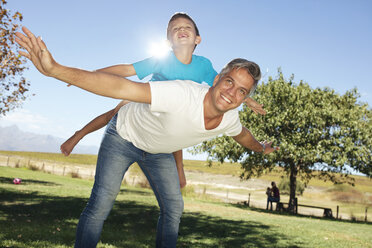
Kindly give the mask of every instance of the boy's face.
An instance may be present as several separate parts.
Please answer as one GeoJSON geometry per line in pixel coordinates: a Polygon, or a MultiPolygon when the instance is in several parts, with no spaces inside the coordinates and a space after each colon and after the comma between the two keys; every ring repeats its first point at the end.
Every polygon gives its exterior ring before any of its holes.
{"type": "Polygon", "coordinates": [[[180,17],[170,23],[168,27],[167,33],[167,37],[169,41],[171,44],[172,48],[179,46],[183,46],[188,45],[193,47],[201,42],[201,40],[200,36],[198,36],[197,37],[195,28],[192,22],[189,20],[185,18],[180,17]]]}

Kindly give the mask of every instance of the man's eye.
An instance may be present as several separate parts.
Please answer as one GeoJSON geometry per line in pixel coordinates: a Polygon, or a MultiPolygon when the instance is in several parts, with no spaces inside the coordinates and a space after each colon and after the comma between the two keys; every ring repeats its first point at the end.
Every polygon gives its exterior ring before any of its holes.
{"type": "Polygon", "coordinates": [[[247,93],[245,90],[242,89],[241,88],[240,93],[245,96],[247,93]]]}

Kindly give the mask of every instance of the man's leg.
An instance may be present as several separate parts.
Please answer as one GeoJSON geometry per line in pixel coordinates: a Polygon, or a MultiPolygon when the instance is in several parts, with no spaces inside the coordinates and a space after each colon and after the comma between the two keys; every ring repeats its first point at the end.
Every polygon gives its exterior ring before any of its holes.
{"type": "Polygon", "coordinates": [[[156,196],[160,209],[160,214],[157,227],[156,247],[176,247],[180,220],[183,210],[183,201],[181,193],[177,169],[174,158],[172,154],[154,154],[144,153],[144,157],[138,163],[146,176],[156,196]]]}
{"type": "Polygon", "coordinates": [[[116,131],[116,118],[114,117],[108,125],[101,144],[98,156],[95,179],[95,182],[87,205],[81,215],[77,229],[75,247],[96,247],[99,240],[103,225],[103,224],[110,212],[120,188],[124,174],[135,159],[131,149],[133,145],[120,137],[116,131]]]}

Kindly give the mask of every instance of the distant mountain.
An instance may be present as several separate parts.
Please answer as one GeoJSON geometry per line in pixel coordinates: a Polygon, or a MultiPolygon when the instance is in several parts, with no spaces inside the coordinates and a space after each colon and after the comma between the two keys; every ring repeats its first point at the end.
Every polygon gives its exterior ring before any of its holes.
{"type": "MultiPolygon", "coordinates": [[[[49,135],[45,135],[26,132],[21,131],[15,124],[11,126],[3,127],[0,126],[0,150],[17,151],[47,152],[56,153],[60,153],[60,146],[65,140],[61,138],[56,137],[49,135]]],[[[98,154],[98,146],[88,146],[78,145],[74,148],[73,153],[84,154],[98,154]]]]}

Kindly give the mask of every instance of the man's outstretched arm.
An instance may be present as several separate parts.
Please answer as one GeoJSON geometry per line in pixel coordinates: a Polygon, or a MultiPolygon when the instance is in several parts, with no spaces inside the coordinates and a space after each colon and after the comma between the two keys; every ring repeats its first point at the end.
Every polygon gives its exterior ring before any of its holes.
{"type": "Polygon", "coordinates": [[[53,77],[67,83],[96,94],[113,98],[130,100],[130,101],[146,103],[151,103],[151,93],[149,84],[145,83],[139,83],[117,76],[100,72],[93,72],[65,66],[58,64],[53,58],[51,54],[47,49],[45,44],[40,37],[36,38],[34,34],[29,30],[24,27],[22,29],[25,34],[17,32],[16,35],[16,42],[28,52],[20,51],[19,54],[29,59],[40,72],[46,76],[53,77]]]}
{"type": "Polygon", "coordinates": [[[262,142],[258,142],[255,138],[247,128],[244,127],[239,135],[233,137],[234,140],[243,146],[255,152],[263,152],[264,154],[268,154],[277,150],[279,150],[279,147],[271,147],[271,146],[273,142],[268,142],[266,141],[262,142]]]}

